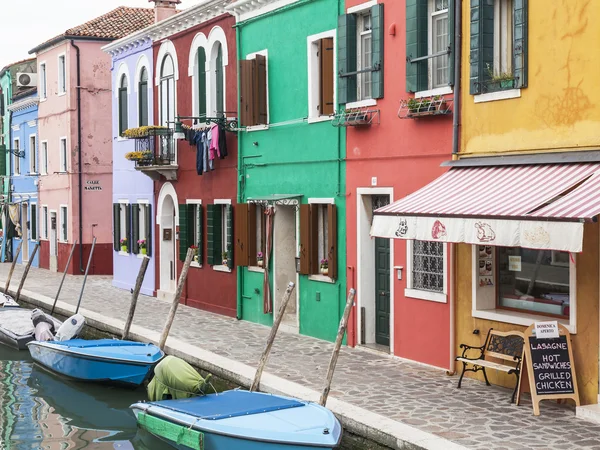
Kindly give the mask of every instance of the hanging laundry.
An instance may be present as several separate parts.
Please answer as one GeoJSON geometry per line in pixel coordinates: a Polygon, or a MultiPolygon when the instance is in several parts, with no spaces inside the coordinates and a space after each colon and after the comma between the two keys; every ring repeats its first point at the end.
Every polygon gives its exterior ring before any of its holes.
{"type": "Polygon", "coordinates": [[[216,124],[211,125],[211,132],[210,155],[210,159],[214,160],[214,159],[221,156],[220,152],[219,143],[220,131],[220,127],[216,124]]]}
{"type": "Polygon", "coordinates": [[[227,148],[226,132],[224,128],[223,127],[219,127],[219,142],[220,158],[223,159],[228,155],[227,148]]]}

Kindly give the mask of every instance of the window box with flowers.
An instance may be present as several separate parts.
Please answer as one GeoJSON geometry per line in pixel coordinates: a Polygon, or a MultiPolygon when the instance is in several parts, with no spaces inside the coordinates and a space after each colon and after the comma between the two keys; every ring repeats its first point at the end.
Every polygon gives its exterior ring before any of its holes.
{"type": "Polygon", "coordinates": [[[264,263],[264,256],[262,252],[258,252],[257,255],[257,264],[259,267],[263,267],[264,263]]]}
{"type": "Polygon", "coordinates": [[[120,239],[121,251],[127,253],[129,252],[128,247],[128,239],[126,238],[122,238],[120,239]]]}
{"type": "Polygon", "coordinates": [[[193,251],[193,259],[192,261],[197,264],[199,264],[199,250],[197,245],[191,245],[190,247],[193,251]]]}
{"type": "Polygon", "coordinates": [[[137,241],[138,246],[139,246],[141,256],[142,255],[147,255],[147,244],[145,239],[141,239],[137,241]]]}
{"type": "Polygon", "coordinates": [[[328,276],[329,271],[328,268],[328,260],[326,259],[322,259],[320,262],[320,273],[323,275],[328,276]]]}
{"type": "Polygon", "coordinates": [[[223,252],[222,253],[222,265],[224,266],[228,266],[228,253],[229,252],[225,251],[223,252]]]}

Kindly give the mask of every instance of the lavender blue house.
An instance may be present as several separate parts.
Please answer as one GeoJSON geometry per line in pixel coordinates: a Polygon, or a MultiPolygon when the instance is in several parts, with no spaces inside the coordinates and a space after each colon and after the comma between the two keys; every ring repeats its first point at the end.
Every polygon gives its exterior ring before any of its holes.
{"type": "Polygon", "coordinates": [[[114,240],[113,263],[114,270],[113,285],[128,290],[134,287],[137,275],[143,258],[147,255],[150,259],[141,290],[142,294],[153,296],[155,291],[155,262],[153,247],[156,209],[154,205],[153,182],[149,177],[135,170],[135,163],[125,158],[126,153],[136,151],[136,140],[122,138],[124,130],[153,124],[153,59],[151,38],[142,30],[105,46],[103,50],[112,56],[113,116],[113,223],[114,240]]]}
{"type": "MultiPolygon", "coordinates": [[[[14,256],[19,243],[23,242],[21,251],[17,260],[18,263],[27,263],[33,255],[35,246],[39,241],[40,233],[45,234],[47,230],[38,230],[38,195],[39,173],[47,171],[47,152],[42,151],[44,158],[38,158],[38,148],[44,148],[45,143],[38,143],[38,105],[39,99],[36,88],[32,88],[14,95],[8,109],[12,115],[9,147],[10,151],[10,161],[9,211],[10,217],[16,228],[16,237],[12,239],[13,251],[14,256]]],[[[39,267],[39,252],[36,252],[31,266],[39,267]]]]}

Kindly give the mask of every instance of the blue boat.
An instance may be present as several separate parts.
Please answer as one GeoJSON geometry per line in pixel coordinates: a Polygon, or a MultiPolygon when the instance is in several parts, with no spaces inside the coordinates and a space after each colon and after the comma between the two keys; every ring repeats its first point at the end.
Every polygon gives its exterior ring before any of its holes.
{"type": "Polygon", "coordinates": [[[135,414],[140,427],[175,448],[189,450],[305,450],[315,448],[338,448],[341,442],[342,426],[332,412],[326,408],[316,404],[276,395],[238,390],[231,390],[218,394],[212,394],[185,399],[135,403],[131,407],[135,414]]]}
{"type": "Polygon", "coordinates": [[[128,387],[138,387],[148,378],[154,366],[165,355],[156,345],[113,339],[85,340],[81,339],[72,339],[63,341],[28,342],[27,346],[34,361],[43,367],[51,371],[76,380],[121,385],[128,387]]]}

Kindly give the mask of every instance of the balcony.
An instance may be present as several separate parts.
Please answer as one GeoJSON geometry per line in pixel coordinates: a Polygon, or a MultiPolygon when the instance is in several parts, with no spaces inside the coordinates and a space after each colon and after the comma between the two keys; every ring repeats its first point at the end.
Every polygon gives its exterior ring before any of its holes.
{"type": "Polygon", "coordinates": [[[175,154],[176,148],[172,129],[165,127],[141,127],[124,131],[124,137],[135,140],[135,151],[125,155],[126,158],[135,162],[135,169],[145,174],[155,181],[159,181],[163,177],[168,181],[172,181],[177,180],[177,174],[178,166],[176,163],[175,154]]]}

